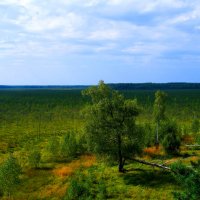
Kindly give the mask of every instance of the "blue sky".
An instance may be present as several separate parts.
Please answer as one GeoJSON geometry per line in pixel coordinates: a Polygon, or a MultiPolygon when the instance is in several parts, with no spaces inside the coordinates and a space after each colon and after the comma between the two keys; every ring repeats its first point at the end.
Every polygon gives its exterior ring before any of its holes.
{"type": "Polygon", "coordinates": [[[19,85],[38,85],[95,84],[101,79],[108,83],[121,82],[200,82],[200,0],[164,0],[0,0],[0,84],[19,85]]]}

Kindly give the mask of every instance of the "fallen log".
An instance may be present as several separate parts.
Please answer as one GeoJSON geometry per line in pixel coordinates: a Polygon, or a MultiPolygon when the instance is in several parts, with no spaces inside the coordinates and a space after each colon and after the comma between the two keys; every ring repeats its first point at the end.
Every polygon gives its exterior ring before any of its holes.
{"type": "Polygon", "coordinates": [[[162,169],[170,171],[175,173],[177,173],[170,168],[170,167],[160,164],[149,162],[147,161],[134,158],[129,159],[131,160],[142,164],[148,165],[154,167],[162,168],[162,169]]]}
{"type": "Polygon", "coordinates": [[[198,144],[195,144],[191,145],[184,145],[187,147],[200,147],[200,145],[198,144]]]}

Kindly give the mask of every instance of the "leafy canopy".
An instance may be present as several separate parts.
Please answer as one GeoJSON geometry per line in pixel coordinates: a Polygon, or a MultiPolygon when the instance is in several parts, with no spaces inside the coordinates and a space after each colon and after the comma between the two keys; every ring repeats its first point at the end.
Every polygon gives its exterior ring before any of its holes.
{"type": "Polygon", "coordinates": [[[97,153],[102,154],[106,154],[112,158],[117,159],[121,164],[126,157],[131,156],[136,153],[140,152],[142,145],[142,136],[140,132],[135,123],[135,120],[139,113],[139,109],[136,100],[128,100],[124,98],[124,96],[108,87],[103,81],[100,81],[98,86],[89,88],[87,90],[83,91],[83,95],[91,96],[91,104],[87,106],[84,112],[86,119],[86,131],[89,144],[91,150],[97,153]]]}

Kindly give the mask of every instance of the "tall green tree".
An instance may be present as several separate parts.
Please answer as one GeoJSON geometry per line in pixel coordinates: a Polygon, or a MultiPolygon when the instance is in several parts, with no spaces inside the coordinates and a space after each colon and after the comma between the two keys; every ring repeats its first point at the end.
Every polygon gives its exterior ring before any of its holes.
{"type": "Polygon", "coordinates": [[[156,123],[156,141],[155,143],[158,149],[159,143],[159,128],[161,121],[165,119],[166,118],[165,114],[166,106],[166,100],[167,94],[165,92],[161,91],[157,91],[155,94],[154,108],[153,113],[154,115],[154,119],[156,123]]]}
{"type": "Polygon", "coordinates": [[[136,125],[135,120],[139,113],[139,109],[136,100],[126,100],[123,95],[119,94],[117,91],[113,90],[106,85],[103,81],[100,81],[98,85],[87,89],[82,94],[91,97],[91,103],[86,108],[84,113],[86,119],[85,123],[86,123],[85,129],[87,136],[89,146],[91,150],[99,154],[106,155],[118,162],[119,172],[123,172],[124,168],[125,160],[129,157],[140,152],[142,148],[142,135],[136,125]]]}

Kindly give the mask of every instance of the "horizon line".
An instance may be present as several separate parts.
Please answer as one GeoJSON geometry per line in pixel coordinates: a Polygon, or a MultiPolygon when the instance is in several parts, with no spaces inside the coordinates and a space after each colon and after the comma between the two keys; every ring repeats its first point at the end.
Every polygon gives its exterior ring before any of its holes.
{"type": "MultiPolygon", "coordinates": [[[[15,84],[17,85],[13,84],[0,84],[0,87],[5,86],[10,86],[8,87],[16,86],[20,86],[18,87],[25,86],[43,86],[41,87],[49,86],[51,87],[56,86],[60,87],[69,86],[90,86],[99,85],[97,84],[15,84]]],[[[200,84],[200,82],[117,82],[113,83],[104,83],[109,85],[114,84],[200,84]]]]}

